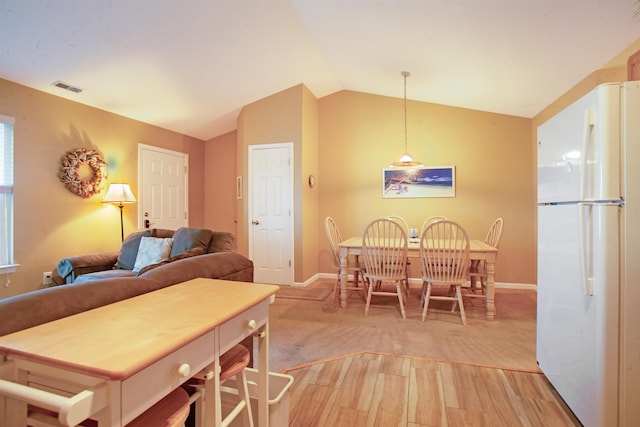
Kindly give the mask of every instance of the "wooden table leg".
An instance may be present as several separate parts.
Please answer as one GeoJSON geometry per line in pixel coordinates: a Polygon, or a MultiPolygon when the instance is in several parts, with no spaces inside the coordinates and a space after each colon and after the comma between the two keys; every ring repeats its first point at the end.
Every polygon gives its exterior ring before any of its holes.
{"type": "Polygon", "coordinates": [[[346,249],[341,248],[340,253],[340,305],[343,309],[347,307],[347,289],[348,279],[347,275],[348,253],[346,249]]]}
{"type": "Polygon", "coordinates": [[[204,426],[200,427],[220,427],[222,424],[222,410],[220,398],[221,389],[220,386],[220,374],[221,370],[219,361],[220,355],[218,344],[216,346],[214,356],[214,362],[204,369],[212,371],[212,378],[204,382],[204,394],[202,404],[202,410],[204,413],[199,416],[204,418],[204,426]]]}
{"type": "Polygon", "coordinates": [[[495,283],[494,279],[495,265],[495,259],[487,259],[485,264],[487,273],[486,294],[486,320],[494,320],[496,312],[495,305],[495,283]]]}

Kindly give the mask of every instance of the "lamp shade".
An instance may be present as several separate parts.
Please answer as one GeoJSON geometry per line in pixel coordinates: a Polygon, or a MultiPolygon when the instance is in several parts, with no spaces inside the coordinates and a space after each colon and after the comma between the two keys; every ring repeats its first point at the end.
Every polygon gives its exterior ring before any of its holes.
{"type": "Polygon", "coordinates": [[[111,183],[102,201],[104,203],[123,204],[127,204],[136,203],[136,200],[130,188],[129,184],[119,183],[111,183]]]}
{"type": "Polygon", "coordinates": [[[414,159],[407,153],[405,153],[400,159],[400,160],[391,164],[390,166],[395,167],[421,167],[424,165],[420,162],[412,160],[414,159]]]}

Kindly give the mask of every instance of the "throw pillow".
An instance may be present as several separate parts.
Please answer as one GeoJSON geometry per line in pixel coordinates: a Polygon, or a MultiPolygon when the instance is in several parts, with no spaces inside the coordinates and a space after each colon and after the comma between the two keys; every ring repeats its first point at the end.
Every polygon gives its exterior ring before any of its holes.
{"type": "Polygon", "coordinates": [[[121,248],[117,261],[114,267],[116,269],[133,270],[135,264],[141,238],[146,236],[150,236],[150,231],[144,230],[145,231],[135,232],[127,236],[123,242],[121,248]]]}
{"type": "Polygon", "coordinates": [[[212,253],[227,251],[233,251],[236,246],[236,240],[235,235],[229,232],[213,231],[211,239],[207,252],[212,253]]]}
{"type": "Polygon", "coordinates": [[[137,272],[148,265],[159,263],[169,258],[173,240],[172,238],[141,237],[140,243],[133,271],[137,272]]]}
{"type": "Polygon", "coordinates": [[[201,247],[206,250],[209,244],[212,235],[212,231],[207,229],[201,229],[195,228],[183,227],[177,229],[173,235],[174,242],[172,247],[171,254],[172,257],[194,248],[201,247]]]}

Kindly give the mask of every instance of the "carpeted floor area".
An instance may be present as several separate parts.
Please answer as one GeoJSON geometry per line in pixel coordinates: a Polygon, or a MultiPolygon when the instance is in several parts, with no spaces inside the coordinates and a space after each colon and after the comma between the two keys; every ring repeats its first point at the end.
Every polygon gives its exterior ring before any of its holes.
{"type": "MultiPolygon", "coordinates": [[[[407,320],[401,318],[396,298],[378,298],[374,300],[368,316],[364,317],[364,296],[357,292],[350,292],[346,309],[340,308],[331,291],[323,301],[299,299],[277,298],[270,308],[270,369],[275,372],[316,361],[364,351],[381,352],[400,355],[423,357],[511,369],[538,370],[535,355],[536,298],[535,291],[526,290],[496,289],[496,320],[485,321],[483,301],[478,299],[466,300],[467,325],[462,326],[458,313],[450,314],[447,310],[430,312],[427,320],[422,323],[419,302],[419,289],[414,288],[407,306],[407,320]]],[[[312,284],[310,288],[332,289],[334,282],[330,280],[320,280],[312,284]]]]}
{"type": "Polygon", "coordinates": [[[322,286],[308,287],[281,286],[276,294],[276,298],[281,299],[311,300],[314,301],[324,301],[333,291],[333,287],[320,287],[322,286]]]}

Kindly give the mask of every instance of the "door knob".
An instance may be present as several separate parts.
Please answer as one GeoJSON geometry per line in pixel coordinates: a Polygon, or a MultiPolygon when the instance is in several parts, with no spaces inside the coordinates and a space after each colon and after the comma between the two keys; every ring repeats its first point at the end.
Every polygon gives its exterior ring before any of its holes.
{"type": "Polygon", "coordinates": [[[258,225],[259,223],[259,221],[255,220],[253,220],[252,223],[254,225],[258,225]]]}

